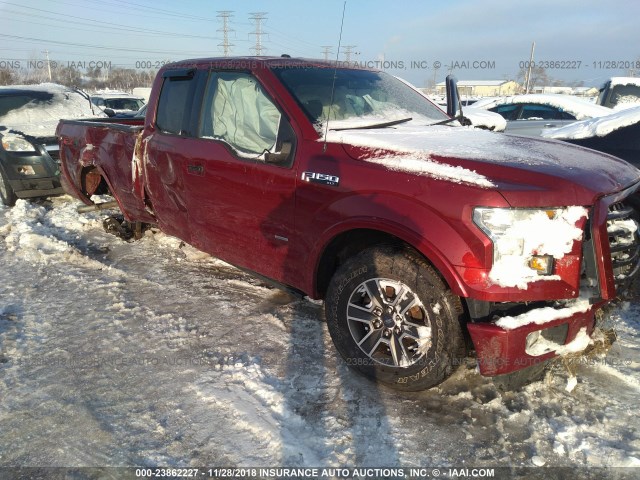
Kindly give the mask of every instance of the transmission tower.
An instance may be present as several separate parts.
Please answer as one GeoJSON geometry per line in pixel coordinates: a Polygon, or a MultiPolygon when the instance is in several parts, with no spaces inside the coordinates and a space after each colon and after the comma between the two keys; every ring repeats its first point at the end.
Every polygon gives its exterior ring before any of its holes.
{"type": "Polygon", "coordinates": [[[262,29],[262,21],[266,19],[267,12],[255,12],[250,14],[250,20],[254,20],[256,28],[254,32],[250,34],[255,36],[256,41],[255,46],[251,48],[255,51],[255,56],[261,56],[265,49],[262,44],[262,36],[265,34],[262,29]]]}
{"type": "Polygon", "coordinates": [[[233,15],[233,11],[218,11],[217,17],[222,19],[223,24],[222,28],[217,30],[223,32],[223,42],[217,45],[223,47],[223,56],[228,57],[230,53],[230,47],[235,46],[229,42],[229,33],[234,31],[229,28],[229,20],[233,15]]]}
{"type": "Polygon", "coordinates": [[[329,55],[332,54],[332,46],[322,46],[324,58],[325,62],[329,60],[329,55]]]}
{"type": "Polygon", "coordinates": [[[356,48],[356,45],[347,45],[343,46],[344,50],[345,62],[348,63],[351,61],[351,55],[355,53],[357,53],[352,50],[356,48]]]}

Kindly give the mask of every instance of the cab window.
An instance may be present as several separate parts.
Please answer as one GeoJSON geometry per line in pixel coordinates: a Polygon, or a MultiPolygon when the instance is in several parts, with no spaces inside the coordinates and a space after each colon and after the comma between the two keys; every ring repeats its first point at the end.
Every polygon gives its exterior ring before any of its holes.
{"type": "Polygon", "coordinates": [[[190,100],[195,82],[193,79],[193,74],[180,74],[172,75],[168,73],[164,80],[159,99],[156,120],[156,125],[161,132],[172,134],[181,135],[185,135],[185,126],[188,121],[191,105],[190,100]]]}

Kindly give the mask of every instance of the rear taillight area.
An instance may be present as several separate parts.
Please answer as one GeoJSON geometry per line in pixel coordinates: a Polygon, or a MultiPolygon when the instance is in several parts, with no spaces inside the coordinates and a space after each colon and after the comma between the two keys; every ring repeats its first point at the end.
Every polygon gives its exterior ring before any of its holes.
{"type": "Polygon", "coordinates": [[[614,280],[617,288],[625,286],[637,275],[640,270],[640,235],[638,211],[628,204],[621,201],[610,206],[607,218],[607,231],[610,248],[614,280]]]}

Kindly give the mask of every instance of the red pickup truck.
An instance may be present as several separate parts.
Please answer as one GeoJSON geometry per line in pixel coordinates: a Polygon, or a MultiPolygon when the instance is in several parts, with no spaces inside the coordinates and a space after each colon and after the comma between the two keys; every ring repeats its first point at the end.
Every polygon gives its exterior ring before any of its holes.
{"type": "Polygon", "coordinates": [[[533,367],[556,355],[585,348],[594,329],[596,312],[630,283],[640,268],[638,225],[640,171],[615,157],[559,142],[500,134],[461,126],[404,82],[382,72],[301,59],[252,57],[191,60],[165,65],[155,79],[145,119],[124,121],[61,121],[58,127],[65,190],[91,206],[93,193],[109,190],[128,221],[150,223],[208,253],[313,299],[323,299],[329,332],[340,354],[350,366],[382,383],[404,390],[428,389],[447,378],[473,347],[481,374],[498,376],[533,367]]]}

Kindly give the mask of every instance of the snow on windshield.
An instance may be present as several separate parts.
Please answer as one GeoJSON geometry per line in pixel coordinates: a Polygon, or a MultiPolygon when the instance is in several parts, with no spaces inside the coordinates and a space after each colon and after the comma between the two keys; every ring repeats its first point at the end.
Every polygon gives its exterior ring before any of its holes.
{"type": "Polygon", "coordinates": [[[39,136],[53,136],[57,125],[60,119],[91,117],[98,116],[92,111],[89,101],[80,94],[63,86],[50,83],[36,85],[20,85],[0,88],[0,125],[17,130],[28,135],[39,136]],[[2,94],[10,89],[18,91],[7,96],[2,94]]]}
{"type": "Polygon", "coordinates": [[[582,99],[567,95],[555,94],[528,94],[505,97],[501,97],[479,101],[474,104],[474,108],[489,109],[501,105],[516,103],[528,103],[552,106],[572,115],[578,120],[607,115],[612,113],[611,109],[598,105],[593,104],[582,99]]]}
{"type": "Polygon", "coordinates": [[[580,122],[576,122],[560,128],[543,131],[542,136],[546,138],[561,139],[561,140],[589,138],[598,136],[599,137],[605,136],[618,129],[632,125],[640,122],[640,105],[635,107],[622,110],[603,117],[588,119],[580,122]]]}

